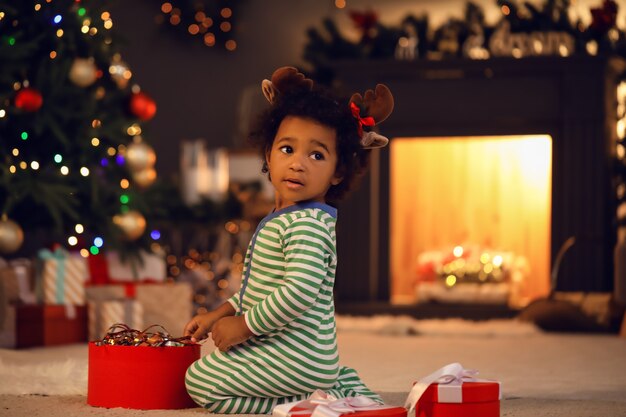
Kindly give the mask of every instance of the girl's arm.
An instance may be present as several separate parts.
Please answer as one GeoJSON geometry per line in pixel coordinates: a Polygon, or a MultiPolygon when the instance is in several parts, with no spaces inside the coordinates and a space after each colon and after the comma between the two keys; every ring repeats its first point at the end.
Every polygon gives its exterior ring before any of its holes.
{"type": "Polygon", "coordinates": [[[332,297],[332,288],[327,288],[325,293],[323,287],[327,279],[328,269],[332,260],[335,256],[333,240],[327,227],[323,222],[311,217],[303,217],[295,220],[287,227],[284,234],[285,270],[285,283],[244,314],[245,323],[254,335],[266,334],[291,322],[313,306],[320,297],[332,297]]]}
{"type": "Polygon", "coordinates": [[[217,321],[214,325],[211,333],[215,346],[221,351],[226,351],[232,346],[242,343],[254,335],[248,327],[243,316],[232,316],[230,317],[225,317],[217,321]]]}

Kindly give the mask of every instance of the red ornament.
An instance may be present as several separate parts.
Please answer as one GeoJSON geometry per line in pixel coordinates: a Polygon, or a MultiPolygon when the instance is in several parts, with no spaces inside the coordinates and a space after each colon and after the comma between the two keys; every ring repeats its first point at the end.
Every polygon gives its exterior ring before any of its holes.
{"type": "Polygon", "coordinates": [[[43,103],[43,98],[40,92],[32,88],[23,88],[16,93],[14,102],[15,106],[19,109],[30,112],[34,112],[40,109],[43,103]]]}
{"type": "Polygon", "coordinates": [[[156,104],[152,98],[143,92],[142,92],[132,94],[130,101],[130,110],[135,116],[144,121],[151,119],[155,114],[157,110],[156,104]]]}
{"type": "Polygon", "coordinates": [[[372,40],[375,34],[374,33],[375,29],[378,24],[378,16],[376,12],[370,10],[365,12],[351,11],[349,14],[355,26],[356,27],[361,30],[362,36],[361,42],[368,42],[372,40]]]}

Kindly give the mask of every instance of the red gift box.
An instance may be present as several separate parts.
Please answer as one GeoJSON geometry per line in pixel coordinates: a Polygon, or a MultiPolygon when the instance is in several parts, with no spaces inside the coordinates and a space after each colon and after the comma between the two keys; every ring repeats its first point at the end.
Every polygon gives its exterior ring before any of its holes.
{"type": "Polygon", "coordinates": [[[460,385],[452,384],[431,384],[419,400],[416,417],[471,417],[475,416],[486,417],[499,417],[500,411],[500,385],[496,382],[464,382],[460,385]]]}
{"type": "Polygon", "coordinates": [[[88,283],[92,285],[102,285],[110,283],[110,279],[107,265],[105,256],[101,254],[97,255],[92,255],[87,258],[90,278],[88,283]]]}
{"type": "Polygon", "coordinates": [[[87,315],[85,306],[43,305],[24,305],[16,307],[16,347],[21,348],[37,346],[46,346],[68,344],[85,342],[87,338],[87,315]]]}
{"type": "Polygon", "coordinates": [[[99,346],[90,341],[89,346],[88,388],[87,403],[92,406],[111,408],[118,407],[134,409],[177,409],[198,407],[187,393],[184,380],[187,369],[191,364],[200,358],[200,345],[196,344],[177,347],[132,346],[106,345],[99,346]]]}

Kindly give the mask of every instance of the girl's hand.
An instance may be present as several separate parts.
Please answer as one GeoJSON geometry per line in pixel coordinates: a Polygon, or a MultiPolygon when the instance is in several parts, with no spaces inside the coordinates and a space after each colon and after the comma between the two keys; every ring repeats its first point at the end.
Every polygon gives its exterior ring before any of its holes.
{"type": "Polygon", "coordinates": [[[231,316],[235,314],[234,308],[227,301],[214,310],[204,314],[195,315],[186,325],[183,332],[183,336],[191,336],[191,341],[195,343],[206,338],[209,332],[211,332],[214,325],[217,321],[223,317],[231,316]]]}
{"type": "Polygon", "coordinates": [[[234,316],[232,317],[225,317],[215,322],[211,330],[212,338],[216,347],[221,351],[226,351],[233,346],[241,343],[253,336],[253,334],[248,327],[245,322],[244,316],[234,316]]]}
{"type": "Polygon", "coordinates": [[[206,338],[207,338],[208,334],[216,321],[221,318],[213,312],[208,312],[208,313],[197,315],[190,320],[185,326],[183,336],[191,336],[191,341],[195,343],[206,338]]]}

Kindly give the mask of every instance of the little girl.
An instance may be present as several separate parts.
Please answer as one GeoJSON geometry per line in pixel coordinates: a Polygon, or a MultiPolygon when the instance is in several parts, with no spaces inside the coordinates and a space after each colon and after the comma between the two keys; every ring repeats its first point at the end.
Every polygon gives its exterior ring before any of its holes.
{"type": "Polygon", "coordinates": [[[391,112],[394,100],[386,87],[379,85],[375,93],[369,90],[364,99],[356,93],[349,103],[340,101],[328,92],[318,88],[294,68],[284,66],[274,73],[271,81],[263,80],[263,91],[272,105],[262,116],[250,139],[261,149],[265,162],[263,168],[275,189],[275,210],[260,222],[248,247],[240,291],[215,310],[194,317],[185,327],[184,333],[196,341],[203,339],[210,333],[218,349],[189,366],[186,377],[186,387],[191,397],[200,405],[215,413],[270,413],[277,404],[305,399],[318,388],[337,397],[363,395],[382,403],[381,398],[363,384],[354,370],[338,365],[333,290],[337,262],[335,230],[337,210],[327,203],[337,201],[364,171],[369,160],[369,149],[386,145],[387,139],[372,132],[363,132],[363,125],[372,126],[381,121],[391,112]],[[371,113],[382,113],[374,117],[361,118],[359,104],[371,113]]]}

